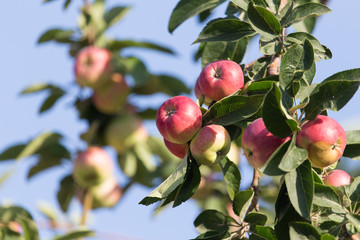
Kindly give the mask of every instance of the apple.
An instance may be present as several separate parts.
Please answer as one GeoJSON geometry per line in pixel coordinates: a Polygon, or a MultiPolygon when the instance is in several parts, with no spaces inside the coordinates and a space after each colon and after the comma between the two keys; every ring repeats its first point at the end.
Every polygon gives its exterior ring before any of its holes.
{"type": "Polygon", "coordinates": [[[108,176],[112,174],[114,169],[114,164],[112,160],[108,154],[105,150],[99,147],[95,146],[91,146],[85,151],[79,153],[74,161],[73,173],[72,173],[75,180],[80,186],[84,188],[88,188],[98,184],[106,180],[108,176]]]}
{"type": "Polygon", "coordinates": [[[127,113],[125,114],[121,114],[112,119],[109,123],[105,130],[105,139],[106,143],[110,145],[120,154],[124,153],[137,144],[135,143],[146,141],[148,137],[148,133],[143,124],[141,120],[134,114],[127,113]]]}
{"type": "Polygon", "coordinates": [[[297,146],[306,149],[308,152],[308,158],[311,162],[314,167],[322,168],[327,167],[335,163],[342,155],[346,146],[346,134],[344,130],[338,122],[331,118],[327,116],[322,115],[318,115],[315,119],[307,122],[302,126],[302,130],[298,132],[296,142],[297,146]]]}
{"type": "Polygon", "coordinates": [[[188,147],[188,145],[187,143],[181,144],[173,143],[165,139],[164,140],[165,145],[167,148],[171,153],[179,158],[183,159],[186,155],[188,147]]]}
{"type": "Polygon", "coordinates": [[[199,99],[200,102],[202,98],[203,104],[204,104],[208,106],[211,104],[212,100],[213,99],[211,99],[207,96],[206,96],[202,93],[200,88],[199,81],[197,80],[195,85],[194,92],[197,99],[199,99]]]}
{"type": "Polygon", "coordinates": [[[123,75],[118,73],[114,73],[111,77],[111,81],[110,85],[105,88],[98,91],[95,90],[92,97],[92,101],[96,108],[101,112],[108,114],[112,114],[116,113],[125,102],[129,94],[130,90],[127,84],[123,75]]]}
{"type": "Polygon", "coordinates": [[[207,166],[211,166],[217,163],[227,155],[230,149],[231,145],[231,139],[229,134],[223,126],[219,125],[211,124],[213,125],[208,125],[200,129],[199,131],[190,142],[190,150],[192,155],[197,162],[197,163],[202,164],[207,166]]]}
{"type": "Polygon", "coordinates": [[[240,66],[236,62],[229,60],[220,60],[209,63],[202,70],[197,80],[199,83],[200,92],[205,95],[205,99],[208,98],[212,100],[217,101],[227,96],[232,94],[240,89],[244,86],[244,77],[243,72],[240,66]]]}
{"type": "MultiPolygon", "coordinates": [[[[229,151],[227,155],[228,159],[238,166],[239,165],[240,157],[239,151],[240,151],[239,147],[233,142],[231,142],[231,146],[229,151]]],[[[210,169],[220,172],[221,170],[220,166],[221,165],[217,164],[211,167],[213,168],[210,169]]]]}
{"type": "Polygon", "coordinates": [[[267,130],[262,118],[258,118],[246,127],[243,133],[242,140],[241,144],[244,152],[244,154],[250,165],[257,169],[262,167],[266,162],[275,150],[282,144],[290,139],[289,137],[283,139],[275,136],[267,130]]]}
{"type": "Polygon", "coordinates": [[[335,186],[336,187],[348,185],[352,182],[352,180],[351,176],[346,172],[342,170],[336,169],[326,173],[328,174],[323,177],[324,184],[327,185],[335,186]]]}
{"type": "Polygon", "coordinates": [[[171,142],[179,144],[183,144],[191,140],[201,127],[202,123],[202,113],[198,105],[191,99],[185,96],[175,96],[165,101],[160,107],[157,112],[156,119],[156,125],[159,131],[163,138],[171,142]]]}
{"type": "Polygon", "coordinates": [[[106,49],[93,46],[88,46],[80,51],[76,57],[75,62],[74,70],[77,83],[81,86],[85,86],[90,87],[94,89],[100,89],[107,85],[110,81],[111,75],[113,70],[112,61],[112,57],[111,52],[106,49]]]}

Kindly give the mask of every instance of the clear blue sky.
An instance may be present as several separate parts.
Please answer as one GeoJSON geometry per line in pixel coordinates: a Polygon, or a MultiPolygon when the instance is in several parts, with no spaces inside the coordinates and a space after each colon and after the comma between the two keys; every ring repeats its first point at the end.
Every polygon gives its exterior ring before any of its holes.
{"type": "MultiPolygon", "coordinates": [[[[66,12],[62,10],[63,0],[59,0],[44,5],[41,0],[33,1],[10,0],[2,2],[0,10],[1,37],[0,42],[0,77],[2,86],[0,90],[0,151],[14,143],[23,142],[46,130],[61,132],[66,138],[66,145],[74,149],[84,147],[78,136],[86,127],[85,123],[79,121],[71,103],[77,91],[73,91],[51,111],[41,116],[37,114],[40,104],[45,97],[43,94],[19,97],[19,92],[27,86],[39,82],[49,81],[65,87],[73,86],[73,60],[68,56],[67,47],[52,44],[36,45],[37,38],[47,29],[54,27],[74,27],[77,18],[81,1],[75,1],[66,12]]],[[[178,0],[151,1],[139,0],[116,1],[107,1],[108,7],[120,4],[134,6],[122,22],[111,29],[108,34],[117,38],[153,41],[171,47],[178,53],[175,57],[150,51],[128,51],[144,59],[151,72],[173,74],[184,80],[189,87],[193,85],[201,69],[199,63],[194,63],[192,59],[196,46],[191,45],[201,28],[193,18],[178,28],[172,35],[167,32],[167,23],[171,12],[178,0]]],[[[164,239],[181,240],[196,237],[196,232],[192,223],[199,212],[194,203],[189,201],[174,209],[168,208],[157,216],[153,216],[154,206],[145,207],[137,204],[151,189],[135,186],[122,200],[118,206],[111,210],[97,210],[92,215],[89,227],[129,237],[124,239],[160,240],[164,239]]],[[[333,59],[317,63],[317,73],[315,78],[318,82],[339,71],[360,67],[359,57],[360,53],[360,16],[358,12],[360,8],[360,1],[356,0],[338,1],[330,0],[329,5],[333,12],[320,18],[314,34],[322,43],[332,50],[333,59]]],[[[58,180],[70,170],[62,168],[39,175],[29,182],[26,181],[27,168],[35,162],[30,158],[17,163],[5,163],[0,165],[0,175],[11,168],[15,174],[0,189],[0,202],[10,200],[14,203],[26,206],[40,223],[41,217],[36,209],[39,200],[44,200],[57,207],[55,196],[58,185],[58,180]]],[[[345,129],[360,129],[359,93],[357,93],[349,104],[338,113],[331,112],[330,116],[338,120],[345,129]]],[[[251,44],[243,63],[252,61],[259,56],[257,44],[251,44]]],[[[151,133],[158,134],[154,125],[148,124],[148,128],[151,133]]],[[[72,208],[75,212],[79,212],[79,205],[74,201],[72,208]]],[[[242,172],[243,178],[251,175],[247,172],[242,172]]],[[[224,7],[217,13],[222,14],[224,7]]],[[[123,178],[119,176],[120,183],[123,178]]]]}

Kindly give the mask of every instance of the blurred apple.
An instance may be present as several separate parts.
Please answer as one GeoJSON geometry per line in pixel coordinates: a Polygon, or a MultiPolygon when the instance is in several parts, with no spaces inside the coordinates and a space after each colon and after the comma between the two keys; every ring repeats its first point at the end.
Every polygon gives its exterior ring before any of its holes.
{"type": "Polygon", "coordinates": [[[335,186],[336,187],[348,185],[352,182],[352,180],[351,176],[346,172],[342,170],[336,169],[326,173],[328,174],[323,177],[324,184],[327,185],[335,186]]]}

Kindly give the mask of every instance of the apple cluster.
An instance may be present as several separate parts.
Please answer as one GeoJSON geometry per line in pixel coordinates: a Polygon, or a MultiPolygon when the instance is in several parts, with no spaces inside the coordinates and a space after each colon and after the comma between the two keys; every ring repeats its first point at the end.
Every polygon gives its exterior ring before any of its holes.
{"type": "Polygon", "coordinates": [[[114,170],[114,165],[112,160],[105,150],[96,146],[91,146],[85,151],[79,153],[74,161],[73,174],[73,178],[80,187],[77,191],[76,195],[80,202],[84,203],[85,194],[90,194],[92,198],[92,209],[103,207],[112,207],[116,205],[122,196],[122,188],[118,184],[113,172],[114,170]]]}
{"type": "MultiPolygon", "coordinates": [[[[202,112],[199,105],[187,96],[176,96],[165,101],[160,107],[157,112],[156,119],[156,125],[161,135],[163,136],[166,147],[176,156],[183,159],[189,151],[198,164],[209,166],[215,165],[217,163],[227,155],[231,147],[231,139],[229,134],[223,126],[214,124],[204,126],[202,120],[202,112]]],[[[235,62],[228,60],[220,60],[208,64],[202,70],[195,84],[195,93],[198,98],[202,98],[204,103],[208,105],[234,93],[242,88],[244,84],[244,77],[241,67],[235,62]]]]}

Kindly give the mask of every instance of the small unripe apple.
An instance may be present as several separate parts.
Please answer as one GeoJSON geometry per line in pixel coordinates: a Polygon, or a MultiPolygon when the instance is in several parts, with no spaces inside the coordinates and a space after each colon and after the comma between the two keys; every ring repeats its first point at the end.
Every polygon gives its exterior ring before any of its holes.
{"type": "Polygon", "coordinates": [[[327,173],[327,175],[323,177],[324,184],[327,185],[335,186],[336,187],[348,185],[351,183],[352,179],[350,175],[346,172],[342,170],[336,169],[331,171],[327,173]]]}
{"type": "Polygon", "coordinates": [[[270,133],[267,129],[262,118],[258,118],[246,127],[243,133],[242,140],[241,144],[245,155],[250,165],[256,168],[261,168],[266,162],[275,150],[282,144],[290,139],[289,137],[285,138],[286,139],[279,138],[270,133]]]}
{"type": "Polygon", "coordinates": [[[231,143],[231,139],[229,134],[225,128],[221,125],[217,125],[211,124],[213,125],[208,125],[200,129],[199,131],[191,141],[190,144],[190,149],[191,153],[195,160],[199,163],[207,166],[211,166],[217,163],[227,155],[230,149],[231,143]]]}
{"type": "Polygon", "coordinates": [[[107,143],[113,147],[120,154],[124,153],[134,146],[136,143],[146,141],[148,134],[141,120],[136,115],[130,114],[121,114],[110,121],[108,125],[105,130],[105,139],[107,143]]]}
{"type": "Polygon", "coordinates": [[[106,49],[93,46],[89,46],[81,50],[76,57],[74,70],[77,83],[81,86],[85,86],[90,87],[94,89],[100,89],[108,84],[110,80],[113,69],[112,63],[111,59],[112,59],[111,53],[106,49]]]}
{"type": "Polygon", "coordinates": [[[200,87],[199,82],[197,79],[195,86],[194,91],[196,98],[200,100],[201,98],[203,102],[203,104],[204,104],[208,106],[211,104],[212,100],[213,99],[211,99],[207,96],[206,96],[202,93],[200,87]]]}
{"type": "Polygon", "coordinates": [[[188,149],[188,143],[180,144],[173,143],[165,139],[164,140],[165,145],[170,152],[179,158],[183,159],[184,158],[186,154],[188,149]]]}
{"type": "Polygon", "coordinates": [[[236,62],[229,60],[219,60],[210,63],[203,68],[197,80],[199,83],[200,92],[203,94],[210,99],[217,101],[236,92],[244,86],[244,77],[243,72],[240,66],[236,62]]]}
{"type": "Polygon", "coordinates": [[[191,99],[185,96],[175,96],[165,101],[160,107],[157,112],[156,119],[156,125],[159,131],[164,138],[169,141],[175,143],[179,144],[183,144],[191,140],[193,137],[201,127],[202,123],[202,113],[198,105],[191,99]]]}
{"type": "Polygon", "coordinates": [[[79,153],[77,157],[74,161],[73,176],[75,180],[80,186],[84,188],[88,188],[93,186],[99,184],[107,179],[109,175],[113,174],[114,166],[113,161],[105,150],[99,147],[91,146],[86,151],[79,153]]]}
{"type": "Polygon", "coordinates": [[[130,91],[128,86],[123,75],[118,73],[114,73],[111,77],[111,81],[109,85],[103,89],[94,92],[92,99],[93,103],[98,110],[106,114],[113,114],[117,112],[121,108],[125,102],[130,91]]]}
{"type": "Polygon", "coordinates": [[[322,115],[318,115],[315,119],[307,122],[302,126],[302,130],[298,132],[296,142],[297,146],[306,149],[308,152],[308,158],[311,162],[313,166],[320,168],[328,167],[338,161],[342,155],[346,146],[346,134],[344,130],[338,122],[331,118],[327,116],[322,115]]]}

